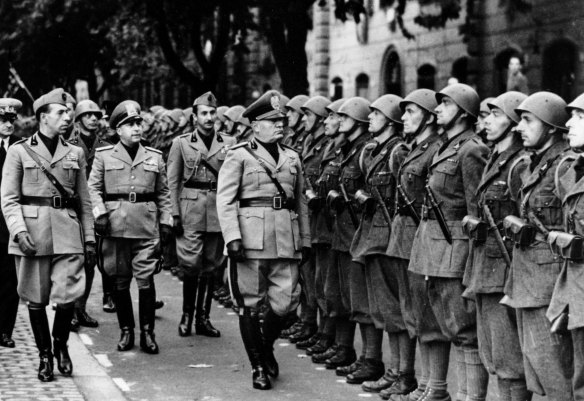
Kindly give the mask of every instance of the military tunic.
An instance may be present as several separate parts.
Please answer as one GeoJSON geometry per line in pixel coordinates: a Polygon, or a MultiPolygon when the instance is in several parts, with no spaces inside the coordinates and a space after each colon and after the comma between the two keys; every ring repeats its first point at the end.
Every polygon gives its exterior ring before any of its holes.
{"type": "Polygon", "coordinates": [[[46,305],[50,300],[59,304],[70,303],[81,297],[85,289],[84,258],[84,242],[95,242],[90,201],[85,173],[86,165],[83,150],[60,139],[53,156],[36,133],[30,138],[15,144],[8,149],[2,181],[2,209],[10,234],[9,253],[15,255],[18,272],[18,291],[21,298],[27,301],[46,305]],[[59,192],[24,148],[26,143],[38,157],[41,162],[61,184],[70,195],[77,195],[79,199],[78,213],[72,208],[55,208],[51,206],[37,205],[24,199],[34,197],[51,198],[60,196],[59,192]],[[28,231],[37,249],[36,255],[32,257],[25,256],[15,241],[17,233],[28,231]]]}
{"type": "Polygon", "coordinates": [[[217,196],[217,210],[225,243],[240,239],[245,251],[246,260],[230,267],[230,284],[233,297],[240,306],[255,309],[260,301],[266,296],[274,312],[279,315],[283,315],[296,308],[299,299],[298,270],[302,247],[310,247],[310,237],[302,167],[298,153],[290,149],[279,147],[279,157],[277,163],[263,147],[253,140],[233,147],[229,152],[219,173],[217,196]],[[245,199],[272,198],[279,196],[278,190],[258,160],[247,151],[246,147],[260,158],[266,167],[271,169],[275,178],[279,181],[288,199],[295,199],[295,205],[291,209],[268,206],[251,206],[241,207],[237,202],[245,199]]]}
{"type": "Polygon", "coordinates": [[[91,149],[88,149],[82,137],[83,133],[79,129],[75,129],[72,133],[67,142],[79,147],[83,150],[86,157],[87,165],[86,175],[89,176],[93,163],[95,156],[96,149],[102,147],[107,146],[112,144],[112,143],[94,134],[91,149]]]}

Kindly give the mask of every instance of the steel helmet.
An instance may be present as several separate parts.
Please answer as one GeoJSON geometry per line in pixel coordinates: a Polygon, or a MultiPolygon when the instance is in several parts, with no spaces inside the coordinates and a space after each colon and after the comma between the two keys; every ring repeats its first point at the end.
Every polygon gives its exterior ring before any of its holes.
{"type": "Polygon", "coordinates": [[[236,105],[231,107],[226,111],[224,113],[224,117],[227,118],[233,122],[237,122],[238,119],[241,115],[245,109],[245,107],[241,105],[236,105]]]}
{"type": "Polygon", "coordinates": [[[488,97],[486,98],[480,102],[479,111],[479,113],[483,113],[483,112],[488,114],[490,113],[490,109],[488,105],[490,103],[496,98],[493,97],[488,97]]]}
{"type": "Polygon", "coordinates": [[[285,111],[286,106],[290,99],[288,96],[281,94],[280,95],[280,109],[283,111],[285,111]]]}
{"type": "Polygon", "coordinates": [[[404,98],[400,103],[400,107],[403,113],[407,104],[411,103],[415,104],[426,111],[435,114],[435,110],[438,105],[436,98],[436,92],[432,90],[428,89],[418,89],[413,91],[404,98]]]}
{"type": "Polygon", "coordinates": [[[499,109],[511,120],[516,123],[518,123],[520,119],[519,115],[517,114],[515,110],[528,96],[518,91],[510,91],[502,94],[496,98],[486,104],[491,109],[495,107],[499,109]]]}
{"type": "Polygon", "coordinates": [[[332,102],[325,97],[319,95],[311,98],[301,106],[301,110],[309,110],[321,117],[327,117],[328,113],[325,108],[332,102]]]}
{"type": "Polygon", "coordinates": [[[370,112],[370,103],[367,99],[360,97],[353,97],[346,100],[338,110],[338,114],[343,114],[348,116],[359,122],[368,122],[368,116],[370,112]]]}
{"type": "Polygon", "coordinates": [[[436,99],[439,103],[446,96],[452,99],[456,105],[457,105],[463,110],[476,119],[479,113],[480,99],[476,91],[470,86],[465,84],[457,83],[458,84],[453,84],[446,87],[436,94],[436,99]]]}
{"type": "Polygon", "coordinates": [[[184,117],[184,113],[182,109],[178,108],[177,108],[170,110],[169,115],[170,119],[176,123],[179,123],[182,117],[183,118],[184,117]]]}
{"type": "Polygon", "coordinates": [[[295,96],[286,103],[286,108],[293,110],[297,112],[302,113],[301,107],[309,100],[309,97],[305,95],[298,95],[296,96],[295,96]]]}
{"type": "Polygon", "coordinates": [[[217,117],[221,122],[224,122],[225,120],[224,113],[230,108],[227,106],[220,106],[216,109],[217,117]]]}
{"type": "Polygon", "coordinates": [[[574,109],[581,110],[579,111],[584,111],[584,94],[581,94],[569,104],[567,105],[566,109],[569,113],[574,109]]]}
{"type": "Polygon", "coordinates": [[[551,92],[541,91],[533,94],[526,98],[514,111],[519,115],[523,112],[529,112],[533,114],[543,122],[559,129],[565,130],[565,125],[569,117],[567,111],[567,104],[561,97],[551,92]]]}
{"type": "Polygon", "coordinates": [[[239,124],[249,127],[251,127],[251,124],[248,118],[247,117],[243,117],[243,113],[238,117],[239,118],[235,121],[239,124]]]}
{"type": "Polygon", "coordinates": [[[346,100],[345,98],[341,98],[339,99],[334,101],[325,107],[325,108],[327,111],[328,112],[337,113],[339,109],[346,100]]]}
{"type": "Polygon", "coordinates": [[[394,122],[402,124],[400,104],[403,99],[402,97],[392,94],[387,94],[380,97],[376,100],[370,105],[370,109],[374,109],[378,110],[382,113],[388,118],[394,122]]]}
{"type": "Polygon", "coordinates": [[[100,108],[96,103],[92,101],[87,99],[88,100],[83,100],[78,103],[75,109],[75,120],[78,120],[83,114],[90,113],[94,113],[98,115],[98,118],[102,118],[103,114],[100,108]]]}

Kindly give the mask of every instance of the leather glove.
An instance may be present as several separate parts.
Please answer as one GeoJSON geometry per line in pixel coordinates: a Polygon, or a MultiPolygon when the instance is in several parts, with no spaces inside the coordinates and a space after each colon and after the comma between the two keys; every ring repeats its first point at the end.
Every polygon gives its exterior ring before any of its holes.
{"type": "Polygon", "coordinates": [[[160,238],[163,245],[168,244],[171,238],[172,234],[173,231],[171,226],[166,224],[160,224],[160,238]]]}
{"type": "Polygon", "coordinates": [[[85,245],[85,268],[87,269],[91,269],[95,267],[97,259],[96,250],[96,244],[93,242],[86,242],[85,245]]]}
{"type": "Polygon", "coordinates": [[[238,262],[242,262],[246,259],[241,239],[231,240],[227,245],[227,249],[228,255],[233,261],[238,262]]]}
{"type": "Polygon", "coordinates": [[[173,219],[173,230],[176,237],[179,237],[183,235],[184,234],[184,230],[182,224],[180,216],[174,216],[173,219]]]}
{"type": "Polygon", "coordinates": [[[96,234],[101,236],[106,238],[109,234],[110,229],[110,225],[109,216],[106,214],[103,215],[98,217],[94,222],[94,227],[96,234]]]}
{"type": "Polygon", "coordinates": [[[303,265],[310,260],[312,251],[312,249],[308,247],[303,246],[301,250],[302,255],[302,259],[301,260],[300,265],[303,265]]]}
{"type": "Polygon", "coordinates": [[[36,246],[33,241],[28,232],[22,231],[16,235],[16,240],[18,244],[21,251],[27,256],[34,256],[37,252],[36,246]]]}

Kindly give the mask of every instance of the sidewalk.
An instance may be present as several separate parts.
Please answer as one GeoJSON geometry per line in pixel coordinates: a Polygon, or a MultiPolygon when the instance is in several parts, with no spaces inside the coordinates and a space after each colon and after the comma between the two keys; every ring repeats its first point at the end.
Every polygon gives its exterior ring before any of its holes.
{"type": "MultiPolygon", "coordinates": [[[[62,376],[55,365],[55,381],[44,383],[37,379],[38,359],[38,353],[28,319],[28,312],[26,306],[21,303],[19,309],[13,337],[16,343],[16,348],[10,348],[0,347],[0,400],[9,401],[39,400],[80,401],[106,400],[110,401],[127,400],[121,391],[96,360],[92,356],[76,333],[71,333],[69,343],[69,351],[73,360],[74,370],[72,378],[62,376]]],[[[54,312],[48,306],[49,323],[51,328],[54,312]]]]}

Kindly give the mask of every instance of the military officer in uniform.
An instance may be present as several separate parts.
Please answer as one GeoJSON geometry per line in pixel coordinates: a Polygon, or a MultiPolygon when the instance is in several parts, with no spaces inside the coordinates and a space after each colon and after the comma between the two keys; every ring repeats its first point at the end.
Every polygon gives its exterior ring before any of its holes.
{"type": "MultiPolygon", "coordinates": [[[[8,245],[10,237],[4,216],[0,214],[0,346],[12,348],[16,346],[12,336],[17,314],[19,299],[17,291],[17,283],[16,268],[13,255],[9,254],[8,249],[8,245]]],[[[18,139],[14,134],[14,123],[17,118],[17,112],[22,106],[22,102],[13,98],[0,98],[0,184],[1,182],[1,176],[6,158],[8,148],[14,144],[18,139]]]]}
{"type": "Polygon", "coordinates": [[[362,218],[353,239],[350,250],[354,260],[360,262],[353,269],[359,269],[365,280],[365,287],[357,288],[358,294],[351,298],[363,297],[367,299],[368,310],[358,311],[361,316],[360,327],[366,345],[360,367],[355,371],[347,375],[347,382],[353,384],[366,382],[362,388],[367,389],[377,381],[384,376],[385,366],[382,360],[382,340],[384,331],[388,333],[390,347],[389,364],[391,372],[399,370],[399,352],[395,352],[398,347],[400,333],[407,335],[400,308],[399,297],[399,277],[406,274],[406,268],[402,265],[394,264],[386,254],[387,245],[390,237],[391,221],[394,215],[396,180],[399,164],[405,155],[407,147],[403,141],[400,102],[404,99],[392,94],[388,94],[380,97],[371,104],[369,118],[369,132],[375,140],[366,145],[361,153],[359,167],[365,179],[366,185],[356,196],[361,210],[362,218]]]}
{"type": "Polygon", "coordinates": [[[85,283],[84,261],[89,267],[95,264],[95,244],[93,221],[85,171],[86,163],[83,151],[78,147],[67,143],[62,137],[70,123],[66,103],[67,97],[63,89],[58,88],[36,99],[33,105],[40,130],[28,139],[20,141],[8,149],[1,187],[1,199],[2,209],[10,234],[9,253],[15,256],[18,275],[18,292],[21,298],[27,302],[32,329],[40,358],[38,377],[41,381],[53,381],[53,350],[61,373],[69,377],[72,373],[73,367],[67,348],[74,303],[84,293],[85,283]],[[53,339],[52,345],[45,307],[51,301],[57,305],[52,333],[53,339]]]}
{"type": "Polygon", "coordinates": [[[277,377],[279,369],[273,353],[273,345],[280,333],[285,315],[297,307],[299,299],[300,289],[298,284],[299,264],[310,244],[310,236],[304,192],[304,180],[300,157],[296,152],[280,146],[278,142],[282,138],[285,116],[280,110],[280,94],[276,91],[268,91],[245,110],[243,116],[250,119],[254,135],[253,140],[236,145],[229,151],[219,174],[217,201],[218,214],[229,257],[238,264],[230,265],[230,282],[232,294],[240,308],[239,322],[242,337],[253,371],[253,387],[257,389],[271,389],[269,376],[277,377]],[[265,297],[272,308],[266,313],[261,331],[257,314],[258,305],[265,297]]]}
{"type": "Polygon", "coordinates": [[[174,228],[177,239],[177,254],[183,282],[183,312],[178,330],[180,336],[187,336],[191,334],[196,303],[195,333],[211,337],[220,337],[220,331],[214,328],[209,319],[216,270],[220,268],[224,260],[223,251],[224,245],[216,209],[216,195],[218,175],[229,148],[235,144],[235,139],[215,132],[217,100],[211,92],[207,92],[196,99],[193,104],[193,115],[195,122],[195,132],[178,136],[173,140],[168,161],[168,179],[173,209],[174,228]]]}
{"type": "Polygon", "coordinates": [[[463,287],[462,280],[469,252],[469,241],[462,231],[462,220],[467,214],[476,215],[477,211],[476,191],[486,160],[488,149],[476,135],[473,130],[479,110],[479,98],[475,90],[464,84],[455,84],[446,87],[437,95],[437,123],[443,131],[444,143],[435,155],[429,170],[421,222],[414,239],[409,270],[424,277],[426,285],[412,294],[412,298],[417,298],[415,305],[420,341],[428,344],[430,373],[428,384],[422,398],[429,401],[451,399],[447,389],[446,375],[448,368],[451,343],[456,346],[458,390],[456,400],[485,399],[488,376],[479,357],[476,330],[476,313],[473,304],[462,298],[463,287]]]}
{"type": "Polygon", "coordinates": [[[130,350],[134,345],[134,319],[130,287],[132,277],[136,278],[139,294],[140,347],[147,353],[157,354],[159,350],[154,333],[155,294],[152,277],[160,261],[161,243],[165,243],[171,234],[172,220],[170,194],[167,183],[166,168],[161,151],[140,145],[142,132],[140,110],[140,104],[127,99],[116,106],[110,119],[110,127],[116,131],[120,138],[118,144],[98,148],[89,180],[89,185],[96,231],[102,238],[102,252],[104,270],[115,280],[115,303],[121,335],[117,348],[120,352],[130,350]]]}
{"type": "Polygon", "coordinates": [[[541,395],[545,395],[551,400],[572,400],[571,380],[573,371],[572,362],[572,341],[569,333],[551,332],[551,323],[545,316],[551,301],[554,285],[560,273],[562,262],[559,255],[551,250],[547,240],[549,231],[562,230],[564,219],[561,202],[556,190],[555,177],[562,174],[558,169],[560,162],[569,150],[563,136],[568,116],[565,101],[557,95],[549,92],[536,92],[524,100],[514,111],[521,117],[516,130],[521,136],[523,146],[530,154],[524,163],[517,163],[512,167],[508,177],[508,185],[512,189],[518,177],[522,183],[518,195],[513,189],[511,193],[519,204],[519,223],[513,225],[513,231],[525,232],[524,223],[538,232],[535,236],[525,240],[515,239],[517,245],[514,249],[509,279],[502,303],[515,309],[520,343],[523,354],[523,362],[528,390],[541,395]]]}

